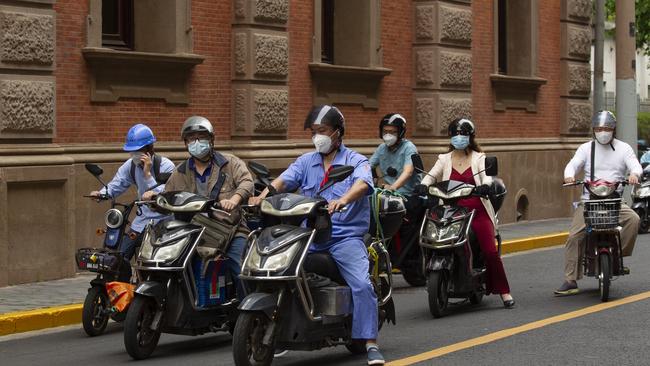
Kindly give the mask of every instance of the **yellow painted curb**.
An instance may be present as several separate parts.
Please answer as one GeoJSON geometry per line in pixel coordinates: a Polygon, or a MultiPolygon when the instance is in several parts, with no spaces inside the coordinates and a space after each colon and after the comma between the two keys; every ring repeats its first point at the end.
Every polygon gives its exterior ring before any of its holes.
{"type": "Polygon", "coordinates": [[[73,304],[25,311],[0,314],[0,336],[5,335],[42,329],[72,324],[80,323],[83,304],[73,304]]]}
{"type": "Polygon", "coordinates": [[[502,254],[505,254],[530,250],[560,245],[565,243],[568,237],[568,232],[561,232],[563,233],[558,233],[539,236],[504,241],[502,244],[502,254]]]}

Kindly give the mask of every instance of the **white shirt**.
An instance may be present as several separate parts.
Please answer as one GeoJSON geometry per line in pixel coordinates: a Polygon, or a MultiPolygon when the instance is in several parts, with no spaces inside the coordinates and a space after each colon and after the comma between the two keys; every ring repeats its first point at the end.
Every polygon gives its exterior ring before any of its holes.
{"type": "MultiPolygon", "coordinates": [[[[614,148],[613,150],[610,144],[604,145],[597,142],[594,144],[595,148],[595,166],[594,179],[599,181],[599,179],[611,182],[616,182],[624,180],[631,174],[641,177],[643,170],[631,146],[623,141],[613,139],[611,144],[614,148]]],[[[591,150],[592,142],[590,141],[581,145],[576,152],[565,168],[564,175],[565,179],[577,176],[580,170],[584,169],[584,180],[590,180],[591,174],[591,150]]],[[[589,195],[586,191],[583,195],[583,199],[588,199],[589,195]]]]}

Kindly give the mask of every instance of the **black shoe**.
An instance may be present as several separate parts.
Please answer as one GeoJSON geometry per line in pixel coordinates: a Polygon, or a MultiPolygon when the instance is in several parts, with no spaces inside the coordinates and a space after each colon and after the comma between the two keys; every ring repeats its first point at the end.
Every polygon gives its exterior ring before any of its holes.
{"type": "Polygon", "coordinates": [[[504,308],[509,309],[513,308],[515,305],[515,300],[513,299],[509,300],[507,300],[503,301],[504,307],[504,308]]]}
{"type": "Polygon", "coordinates": [[[565,281],[558,289],[553,292],[557,296],[565,296],[574,295],[578,293],[579,291],[577,284],[575,281],[565,281]]]}

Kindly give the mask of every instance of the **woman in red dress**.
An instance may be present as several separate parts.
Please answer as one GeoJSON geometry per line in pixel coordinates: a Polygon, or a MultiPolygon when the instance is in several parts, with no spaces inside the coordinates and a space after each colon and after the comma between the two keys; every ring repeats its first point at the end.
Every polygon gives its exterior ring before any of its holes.
{"type": "MultiPolygon", "coordinates": [[[[448,153],[440,155],[436,163],[427,176],[423,179],[422,184],[427,185],[434,183],[434,177],[436,181],[456,180],[471,184],[478,187],[492,184],[492,179],[483,172],[485,168],[485,156],[475,139],[475,126],[469,119],[456,119],[449,126],[448,130],[451,141],[448,153]]],[[[486,294],[499,294],[506,308],[512,308],[515,302],[511,294],[503,264],[496,248],[495,235],[495,229],[496,222],[494,210],[489,200],[478,197],[471,197],[458,201],[459,205],[476,211],[471,226],[478,239],[486,266],[487,277],[486,282],[486,294]]]]}

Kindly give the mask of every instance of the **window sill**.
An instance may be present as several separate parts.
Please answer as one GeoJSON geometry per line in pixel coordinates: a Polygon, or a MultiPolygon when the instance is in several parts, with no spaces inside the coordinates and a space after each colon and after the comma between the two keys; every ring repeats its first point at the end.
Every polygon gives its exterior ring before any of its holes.
{"type": "Polygon", "coordinates": [[[365,67],[334,65],[322,63],[310,63],[309,67],[313,81],[314,87],[314,104],[361,104],[365,108],[377,109],[379,105],[379,90],[383,78],[391,73],[391,69],[380,67],[365,67]]]}
{"type": "Polygon", "coordinates": [[[537,112],[537,96],[542,85],[547,83],[546,79],[535,77],[530,77],[512,76],[497,74],[491,74],[490,78],[494,92],[494,111],[504,111],[507,109],[524,109],[529,112],[537,112]]]}
{"type": "Polygon", "coordinates": [[[91,69],[91,102],[115,102],[122,98],[139,98],[162,99],[171,104],[189,104],[189,79],[193,67],[203,62],[204,57],[196,54],[168,54],[125,51],[103,48],[87,47],[81,50],[91,69]]]}

